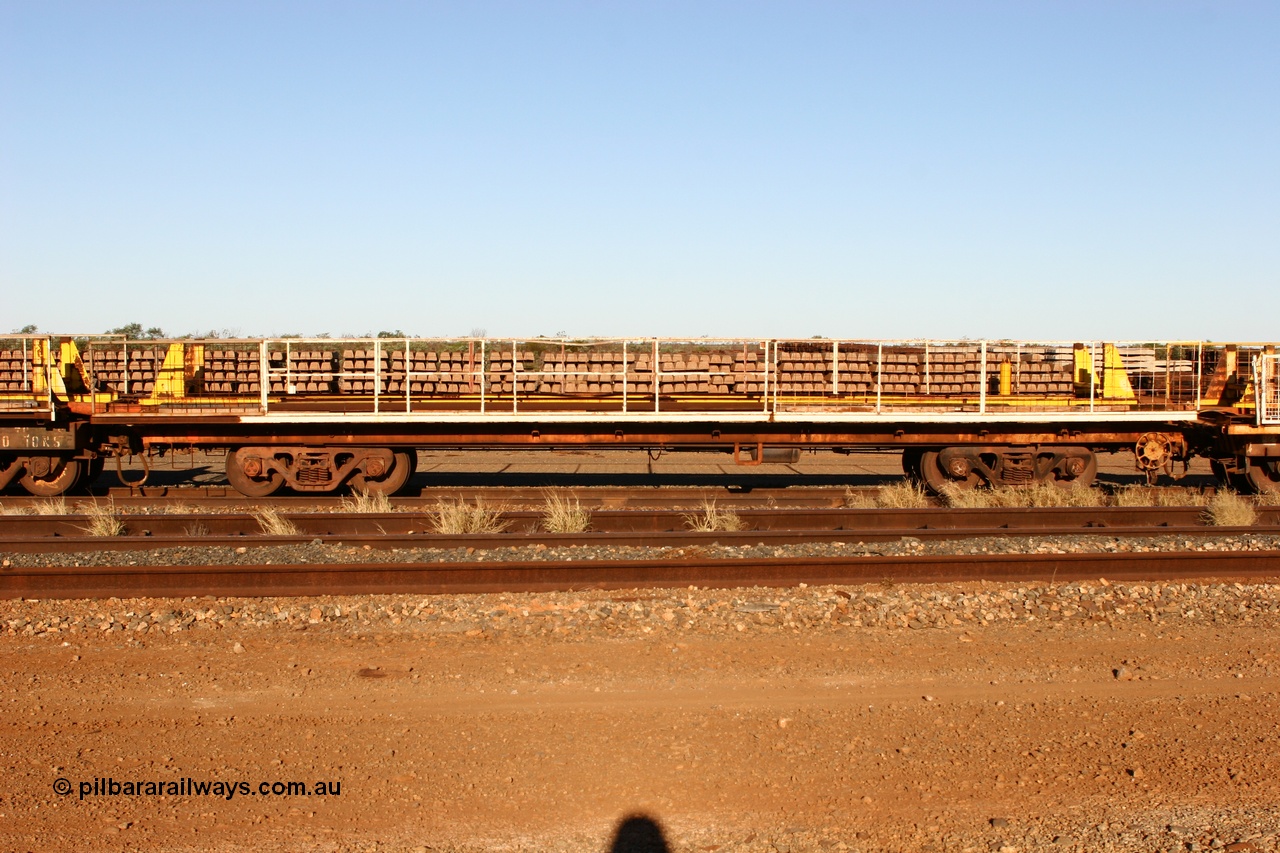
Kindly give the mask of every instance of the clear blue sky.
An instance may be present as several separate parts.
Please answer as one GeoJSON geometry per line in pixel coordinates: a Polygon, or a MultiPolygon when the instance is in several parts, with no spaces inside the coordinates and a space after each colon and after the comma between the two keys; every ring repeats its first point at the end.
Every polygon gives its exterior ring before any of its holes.
{"type": "Polygon", "coordinates": [[[396,329],[418,334],[575,335],[1280,339],[1280,4],[1273,2],[578,2],[80,2],[0,0],[0,332],[32,322],[47,331],[98,331],[135,321],[171,332],[357,334],[396,329]]]}

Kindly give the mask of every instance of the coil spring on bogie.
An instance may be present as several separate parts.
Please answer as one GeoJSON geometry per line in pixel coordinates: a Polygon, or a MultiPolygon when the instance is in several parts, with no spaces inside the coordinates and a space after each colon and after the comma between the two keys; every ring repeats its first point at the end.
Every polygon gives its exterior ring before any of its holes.
{"type": "Polygon", "coordinates": [[[297,459],[295,470],[295,479],[299,484],[310,485],[320,485],[330,483],[333,475],[329,454],[305,454],[297,459]]]}
{"type": "Polygon", "coordinates": [[[311,467],[306,467],[298,470],[296,477],[297,482],[308,485],[318,485],[330,482],[332,478],[329,468],[311,467]]]}
{"type": "Polygon", "coordinates": [[[1001,478],[1005,484],[1018,486],[1027,485],[1033,481],[1035,473],[1034,464],[1034,455],[1029,451],[1012,450],[1002,453],[1001,478]]]}

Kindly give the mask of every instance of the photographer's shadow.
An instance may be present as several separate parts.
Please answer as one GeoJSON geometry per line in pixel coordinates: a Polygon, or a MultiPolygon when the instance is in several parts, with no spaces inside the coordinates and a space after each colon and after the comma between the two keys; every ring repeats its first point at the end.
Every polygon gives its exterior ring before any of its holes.
{"type": "Polygon", "coordinates": [[[656,821],[646,815],[633,815],[624,819],[617,827],[612,844],[609,849],[610,853],[671,853],[660,825],[656,821]]]}

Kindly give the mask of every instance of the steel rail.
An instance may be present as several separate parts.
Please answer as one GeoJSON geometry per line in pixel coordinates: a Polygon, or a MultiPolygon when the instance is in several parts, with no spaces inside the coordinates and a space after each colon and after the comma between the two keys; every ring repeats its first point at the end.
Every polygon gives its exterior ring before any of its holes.
{"type": "Polygon", "coordinates": [[[683,560],[543,561],[501,562],[319,564],[254,566],[234,565],[67,567],[7,569],[0,573],[0,598],[56,598],[244,596],[248,597],[377,594],[442,594],[702,586],[717,587],[820,585],[889,581],[900,583],[975,581],[1070,581],[1103,577],[1116,581],[1165,581],[1198,578],[1237,579],[1280,579],[1280,551],[1046,555],[1042,554],[904,557],[704,559],[692,555],[683,560]]]}
{"type": "Polygon", "coordinates": [[[896,542],[906,540],[930,541],[1017,536],[1081,536],[1126,539],[1149,537],[1203,538],[1254,535],[1280,536],[1280,528],[1195,526],[1191,527],[1054,527],[1014,529],[985,527],[806,530],[757,530],[702,532],[683,530],[558,534],[542,532],[465,534],[388,534],[380,532],[310,533],[299,535],[173,535],[98,537],[85,534],[39,538],[0,539],[0,553],[144,552],[168,548],[226,548],[320,544],[379,549],[470,549],[485,551],[505,548],[638,547],[670,548],[720,546],[744,547],[810,544],[896,542]]]}
{"type": "MultiPolygon", "coordinates": [[[[1203,508],[1074,507],[1021,509],[870,509],[754,508],[734,512],[745,531],[841,531],[851,533],[891,530],[986,530],[992,535],[1022,530],[1143,528],[1218,529],[1205,527],[1203,508]]],[[[185,535],[194,539],[196,527],[206,536],[262,536],[264,526],[254,515],[245,513],[214,513],[206,514],[124,514],[116,517],[125,527],[124,536],[94,537],[105,544],[111,540],[185,535]]],[[[303,535],[324,537],[381,534],[387,536],[424,535],[434,526],[431,512],[351,513],[279,513],[303,535]]],[[[589,515],[594,534],[687,532],[699,515],[698,511],[662,510],[596,510],[589,515]]],[[[82,537],[88,535],[91,519],[86,515],[32,516],[0,516],[0,543],[51,538],[82,537]]],[[[534,533],[543,530],[544,518],[540,512],[521,510],[502,513],[501,520],[509,534],[534,533]]],[[[1260,510],[1254,532],[1272,532],[1280,523],[1280,507],[1260,510]]]]}

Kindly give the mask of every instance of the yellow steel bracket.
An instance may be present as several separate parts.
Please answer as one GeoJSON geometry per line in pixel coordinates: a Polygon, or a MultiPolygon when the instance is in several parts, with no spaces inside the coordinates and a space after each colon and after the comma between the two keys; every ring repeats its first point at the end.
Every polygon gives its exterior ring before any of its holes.
{"type": "Polygon", "coordinates": [[[1096,375],[1093,368],[1092,352],[1085,344],[1076,344],[1073,351],[1074,361],[1074,382],[1077,388],[1077,393],[1088,397],[1090,385],[1096,384],[1096,375]]]}
{"type": "Polygon", "coordinates": [[[1227,344],[1223,347],[1221,356],[1206,388],[1202,395],[1200,406],[1240,406],[1246,408],[1255,404],[1255,391],[1253,381],[1252,364],[1242,367],[1238,345],[1227,344]]]}
{"type": "Polygon", "coordinates": [[[1093,391],[1100,399],[1111,400],[1136,400],[1133,389],[1117,347],[1113,344],[1105,343],[1103,347],[1103,368],[1101,381],[1094,368],[1093,350],[1082,344],[1076,344],[1074,351],[1075,382],[1078,395],[1088,396],[1092,385],[1093,391]]]}
{"type": "Polygon", "coordinates": [[[48,393],[49,387],[47,366],[49,361],[48,339],[31,339],[32,389],[35,394],[43,394],[48,393]]]}
{"type": "Polygon", "coordinates": [[[1258,398],[1257,377],[1258,365],[1263,358],[1274,357],[1275,353],[1275,345],[1265,346],[1260,354],[1252,359],[1246,368],[1241,369],[1238,362],[1236,368],[1236,377],[1239,387],[1239,397],[1236,404],[1245,408],[1256,407],[1258,398]]]}
{"type": "Polygon", "coordinates": [[[61,377],[65,391],[72,392],[83,392],[88,389],[83,377],[84,367],[78,347],[73,339],[67,338],[60,341],[61,369],[61,377]]]}
{"type": "Polygon", "coordinates": [[[172,399],[185,397],[187,385],[187,362],[184,344],[178,342],[170,344],[162,364],[157,372],[153,390],[151,395],[153,399],[163,398],[172,399]]]}
{"type": "MultiPolygon", "coordinates": [[[[49,338],[31,339],[32,349],[32,391],[37,394],[51,394],[65,399],[67,395],[67,383],[61,371],[55,369],[52,347],[49,338]]],[[[75,369],[65,367],[66,344],[62,349],[64,369],[75,369]]],[[[74,352],[74,344],[70,345],[74,352]]]]}
{"type": "Polygon", "coordinates": [[[1103,399],[1114,400],[1135,400],[1135,395],[1133,389],[1117,347],[1113,344],[1104,344],[1103,383],[1103,399]]]}

